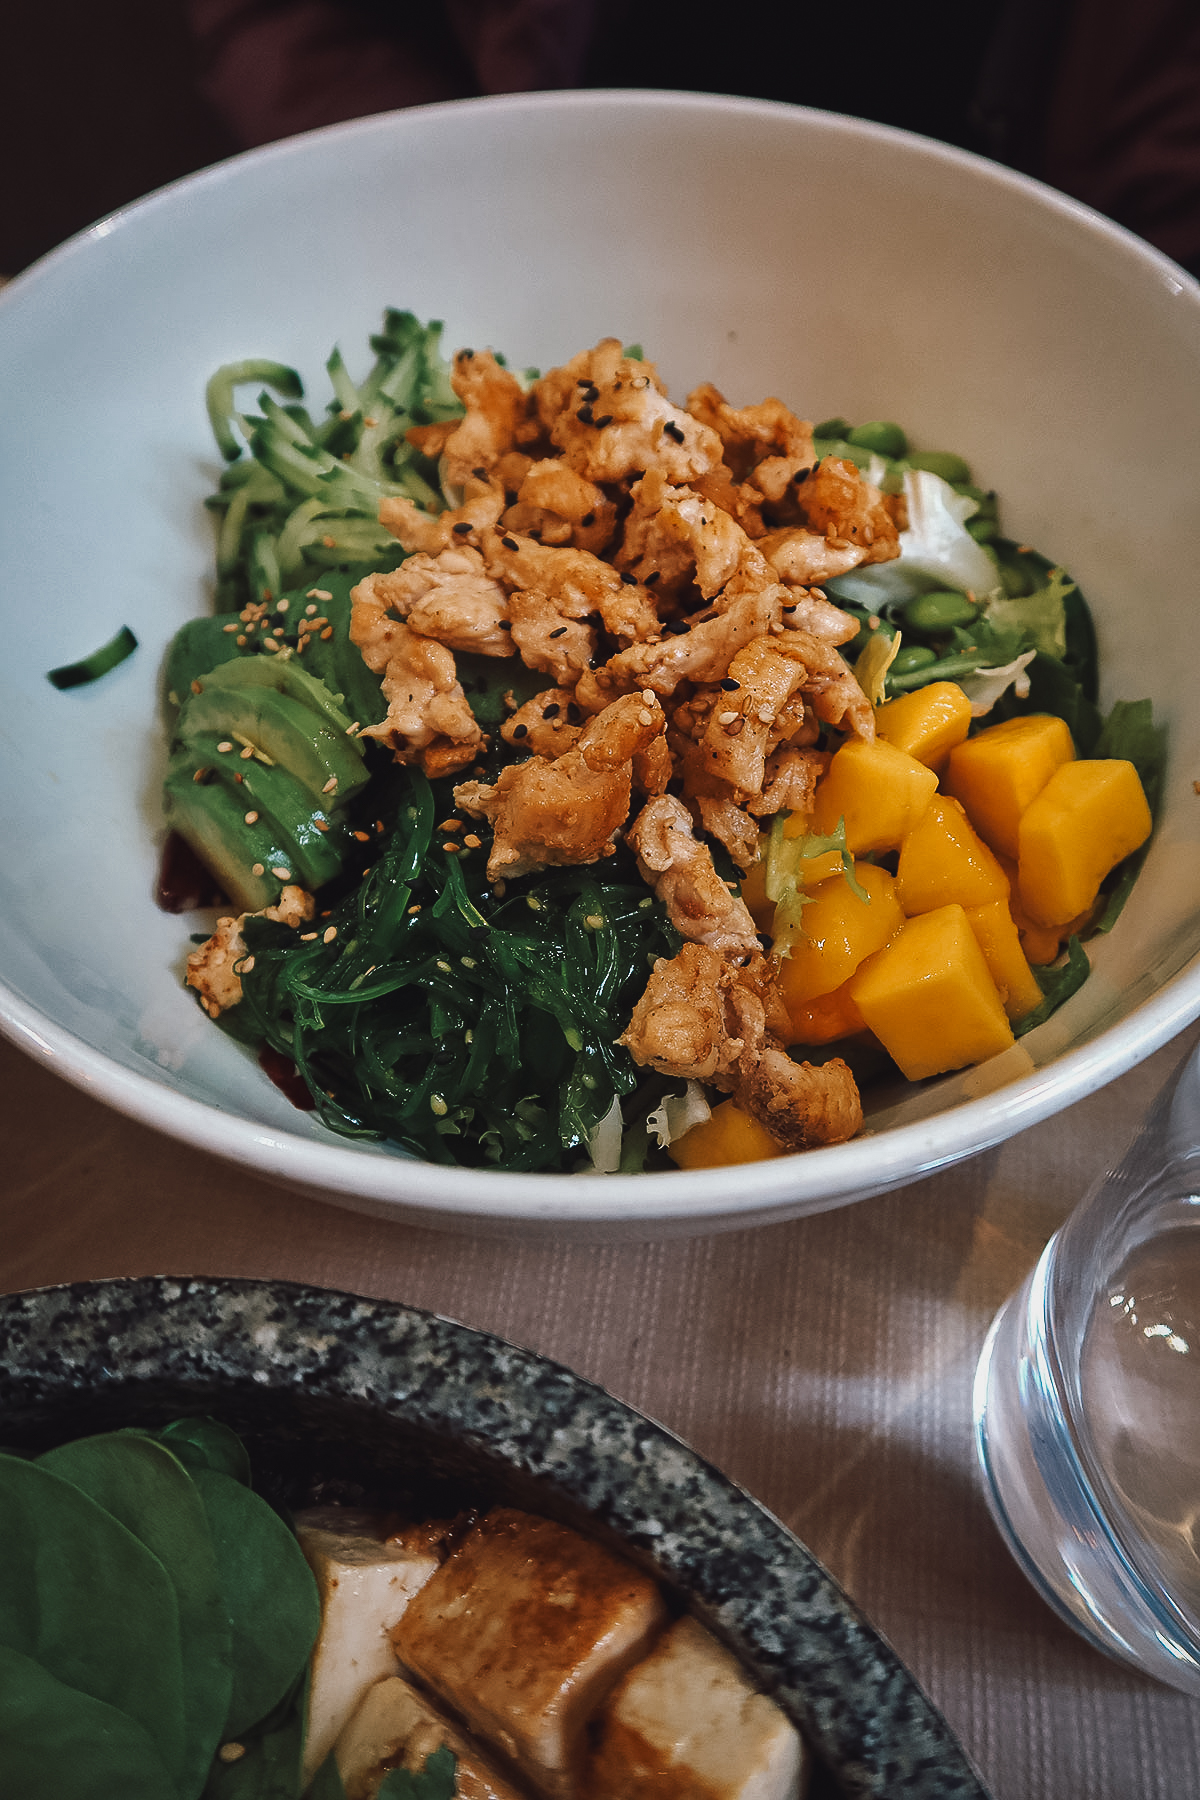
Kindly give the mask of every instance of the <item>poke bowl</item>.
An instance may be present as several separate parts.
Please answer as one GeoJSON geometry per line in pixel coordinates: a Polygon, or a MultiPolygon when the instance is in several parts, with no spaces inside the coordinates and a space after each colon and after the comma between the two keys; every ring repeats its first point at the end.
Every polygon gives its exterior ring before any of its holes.
{"type": "Polygon", "coordinates": [[[22,1459],[100,1434],[156,1432],[173,1421],[212,1421],[242,1438],[256,1492],[287,1517],[309,1507],[384,1508],[396,1521],[517,1509],[581,1534],[649,1578],[673,1615],[690,1615],[738,1661],[751,1688],[770,1697],[807,1745],[805,1792],[814,1800],[836,1795],[983,1798],[984,1789],[946,1723],[899,1660],[811,1554],[756,1502],[664,1429],[561,1367],[494,1338],[406,1306],[284,1283],[146,1278],[38,1290],[0,1298],[0,1447],[22,1459]]]}
{"type": "MultiPolygon", "coordinates": [[[[0,676],[10,853],[0,874],[0,1025],[20,1046],[115,1106],[181,1139],[338,1204],[446,1229],[630,1235],[741,1227],[827,1208],[922,1177],[1044,1118],[1132,1066],[1200,1012],[1197,661],[1189,585],[1200,541],[1192,474],[1200,447],[1200,288],[1165,258],[1081,206],[971,156],[881,126],[772,104],[691,95],[587,92],[452,103],[343,125],[256,151],[160,192],[63,246],[0,296],[0,432],[9,653],[0,676]],[[543,1128],[519,1078],[469,1155],[454,1157],[459,1117],[438,1092],[436,1032],[412,1052],[429,1070],[410,1080],[427,1129],[414,1155],[314,1080],[318,1111],[299,1111],[234,1035],[215,1029],[184,980],[196,930],[155,904],[168,794],[199,794],[213,771],[169,762],[163,714],[188,703],[163,674],[175,634],[214,604],[213,490],[222,534],[235,510],[205,412],[206,383],[226,371],[221,430],[275,431],[276,467],[291,459],[302,424],[293,382],[316,408],[334,380],[329,431],[375,428],[357,382],[381,316],[383,353],[396,320],[441,320],[444,349],[495,347],[512,370],[560,371],[591,346],[613,343],[629,368],[647,358],[671,403],[705,392],[713,419],[771,404],[816,426],[817,457],[885,485],[886,466],[957,471],[978,528],[995,491],[1009,550],[1086,594],[1098,652],[1097,720],[1120,702],[1147,702],[1166,755],[1146,861],[1116,921],[1087,942],[1083,984],[1016,1041],[1007,1027],[963,1068],[863,1088],[864,1127],[845,1139],[748,1162],[683,1168],[626,1156],[623,1137],[596,1158],[586,1065],[561,1085],[591,1122],[551,1169],[492,1153],[498,1140],[543,1128]],[[92,684],[59,690],[45,676],[126,630],[137,651],[92,684]],[[268,388],[281,371],[254,424],[234,378],[268,388]]],[[[319,524],[308,532],[301,636],[329,632],[341,539],[319,524]]],[[[437,819],[446,865],[479,828],[500,781],[458,763],[457,776],[482,774],[460,819],[437,819]]],[[[657,729],[658,688],[629,679],[622,695],[657,729]]],[[[241,609],[216,626],[232,651],[260,621],[241,609]]],[[[602,427],[588,363],[578,385],[587,429],[602,427]]],[[[341,481],[355,454],[337,441],[321,469],[341,481]]],[[[530,982],[566,960],[551,944],[528,963],[530,982]]],[[[471,534],[470,497],[451,483],[452,515],[471,534]]],[[[338,925],[304,918],[315,957],[338,925]]],[[[581,887],[580,929],[608,922],[581,887]]],[[[888,611],[856,595],[864,635],[888,611]]],[[[242,754],[217,721],[212,760],[242,754]]],[[[662,940],[636,940],[647,966],[670,955],[662,940]]],[[[544,1045],[531,1039],[525,1066],[532,1089],[544,1045]]],[[[291,872],[268,851],[265,880],[291,872]]],[[[627,566],[628,594],[653,591],[627,566]]],[[[497,724],[525,702],[506,692],[497,724]]]]}

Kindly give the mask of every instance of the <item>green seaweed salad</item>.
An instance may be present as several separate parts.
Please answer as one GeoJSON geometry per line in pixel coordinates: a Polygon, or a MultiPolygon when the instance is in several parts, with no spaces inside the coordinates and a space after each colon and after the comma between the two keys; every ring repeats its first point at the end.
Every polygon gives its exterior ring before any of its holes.
{"type": "MultiPolygon", "coordinates": [[[[484,875],[491,831],[473,824],[470,855],[441,826],[453,816],[453,778],[431,782],[358,732],[386,715],[379,683],[348,638],[351,587],[370,571],[394,569],[406,554],[377,518],[382,497],[403,494],[431,513],[444,507],[437,466],[406,439],[408,428],[461,415],[440,348],[440,327],[389,309],[366,378],[355,383],[337,349],[326,363],[333,395],[320,419],[305,409],[299,376],[279,363],[253,360],[222,367],[208,385],[209,416],[227,466],[208,504],[218,518],[216,613],[185,625],[168,653],[165,688],[172,749],[166,784],[167,817],[247,914],[272,906],[290,881],[319,896],[313,929],[247,917],[240,1003],[221,1011],[219,1024],[245,1043],[291,1061],[325,1124],[348,1137],[391,1140],[431,1161],[517,1170],[641,1170],[660,1161],[646,1118],[674,1084],[639,1069],[617,1041],[656,957],[675,954],[681,941],[626,850],[583,868],[549,868],[492,890],[484,875]],[[256,412],[237,409],[243,385],[259,388],[256,412]]],[[[900,557],[824,584],[862,626],[846,653],[875,701],[945,678],[959,681],[995,721],[1019,711],[1052,711],[1067,719],[1080,754],[1128,757],[1156,807],[1164,748],[1145,701],[1098,713],[1095,631],[1079,588],[1044,556],[1001,535],[995,495],[975,486],[961,457],[912,451],[897,425],[829,419],[815,429],[816,454],[849,457],[884,491],[904,492],[909,515],[900,557]]],[[[489,743],[481,774],[490,781],[513,754],[496,731],[510,706],[545,688],[549,679],[518,662],[458,654],[458,676],[489,743]]],[[[1039,973],[1049,1012],[1087,977],[1087,953],[1074,941],[1063,965],[1039,973]]],[[[1134,858],[1115,881],[1099,928],[1110,927],[1139,866],[1134,858]]],[[[721,874],[737,874],[713,845],[721,874]]]]}
{"type": "MultiPolygon", "coordinates": [[[[299,1800],[310,1656],[321,1620],[317,1585],[289,1524],[252,1490],[246,1449],[235,1434],[216,1420],[187,1417],[156,1431],[123,1430],[70,1442],[33,1459],[0,1452],[0,1521],[7,1549],[5,1580],[0,1585],[0,1794],[35,1800],[299,1800]]],[[[381,1800],[453,1800],[455,1759],[443,1748],[417,1773],[392,1770],[379,1790],[381,1800]]],[[[332,1752],[306,1790],[309,1800],[346,1800],[332,1752]]]]}

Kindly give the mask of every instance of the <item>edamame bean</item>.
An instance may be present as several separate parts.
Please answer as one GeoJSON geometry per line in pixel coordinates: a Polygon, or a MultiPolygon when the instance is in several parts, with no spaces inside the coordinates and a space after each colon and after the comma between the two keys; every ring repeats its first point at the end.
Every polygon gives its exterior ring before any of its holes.
{"type": "Polygon", "coordinates": [[[846,441],[858,447],[863,448],[882,456],[894,459],[905,456],[908,441],[904,432],[896,423],[885,421],[870,421],[846,432],[846,441]]]}
{"type": "Polygon", "coordinates": [[[900,678],[913,674],[933,664],[938,660],[936,654],[932,649],[922,645],[904,645],[893,660],[888,669],[888,675],[900,678]]]}
{"type": "Polygon", "coordinates": [[[962,593],[948,590],[923,593],[905,604],[903,611],[904,622],[912,629],[934,633],[973,622],[978,615],[977,607],[962,593]]]}
{"type": "MultiPolygon", "coordinates": [[[[869,618],[864,616],[857,635],[849,644],[842,646],[842,652],[853,663],[874,637],[880,635],[889,640],[896,635],[896,627],[888,619],[875,615],[877,622],[874,626],[870,625],[869,618]]],[[[856,608],[854,616],[858,616],[856,608]]]]}
{"type": "Polygon", "coordinates": [[[954,453],[934,451],[909,452],[908,460],[913,468],[933,473],[951,484],[970,482],[970,468],[964,459],[954,453]]]}

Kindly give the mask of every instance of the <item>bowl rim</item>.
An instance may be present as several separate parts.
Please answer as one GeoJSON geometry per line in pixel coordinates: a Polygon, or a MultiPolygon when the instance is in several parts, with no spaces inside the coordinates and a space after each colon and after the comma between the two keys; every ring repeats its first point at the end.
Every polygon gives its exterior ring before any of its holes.
{"type": "MultiPolygon", "coordinates": [[[[1119,1077],[1200,1015],[1199,953],[1120,1020],[1025,1076],[942,1112],[832,1146],[729,1169],[656,1171],[649,1175],[528,1174],[425,1163],[402,1152],[364,1152],[330,1133],[327,1141],[224,1112],[219,1106],[180,1093],[153,1075],[115,1062],[26,1001],[0,977],[0,1033],[57,1075],[140,1123],[283,1184],[351,1208],[449,1230],[565,1227],[735,1229],[817,1212],[918,1180],[997,1144],[1119,1077]]],[[[779,102],[670,90],[609,88],[553,91],[441,102],[337,123],[252,149],[172,182],[84,229],[14,278],[0,295],[0,330],[4,310],[96,239],[109,237],[203,185],[223,182],[244,166],[302,155],[316,142],[336,145],[363,135],[406,131],[423,118],[470,111],[508,114],[676,108],[794,120],[814,129],[877,140],[952,166],[1051,208],[1152,271],[1176,293],[1200,302],[1200,284],[1161,252],[1077,200],[972,152],[887,125],[779,102]]]]}
{"type": "Polygon", "coordinates": [[[211,1397],[214,1386],[257,1397],[276,1388],[319,1403],[366,1402],[374,1415],[459,1443],[483,1462],[544,1487],[653,1566],[658,1579],[691,1598],[706,1620],[736,1643],[743,1657],[805,1731],[847,1793],[865,1800],[986,1800],[986,1789],[943,1715],[896,1652],[809,1548],[761,1502],[664,1425],[553,1359],[426,1309],[297,1282],[243,1277],[138,1276],[59,1284],[0,1297],[0,1429],[7,1402],[25,1423],[53,1398],[153,1388],[155,1410],[170,1410],[163,1383],[211,1397]],[[823,1692],[819,1675],[828,1668],[838,1676],[823,1692]]]}

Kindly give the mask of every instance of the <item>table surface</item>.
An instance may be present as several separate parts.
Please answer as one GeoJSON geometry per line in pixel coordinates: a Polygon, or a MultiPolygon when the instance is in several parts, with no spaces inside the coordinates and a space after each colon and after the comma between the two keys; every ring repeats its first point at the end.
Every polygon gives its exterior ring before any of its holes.
{"type": "Polygon", "coordinates": [[[552,1356],[663,1422],[765,1503],[812,1548],[901,1654],[959,1734],[997,1800],[1175,1800],[1200,1793],[1200,1705],[1098,1655],[1059,1622],[1025,1583],[992,1527],[975,1472],[970,1424],[971,1379],[989,1321],[1089,1182],[1121,1152],[1153,1095],[1200,1035],[1195,1027],[1114,1084],[993,1151],[912,1186],[816,1217],[749,1232],[617,1245],[477,1240],[383,1222],[291,1194],[215,1159],[194,1153],[112,1112],[0,1041],[4,1181],[0,1197],[0,1291],[117,1275],[172,1274],[286,1278],[416,1304],[552,1356]]]}

